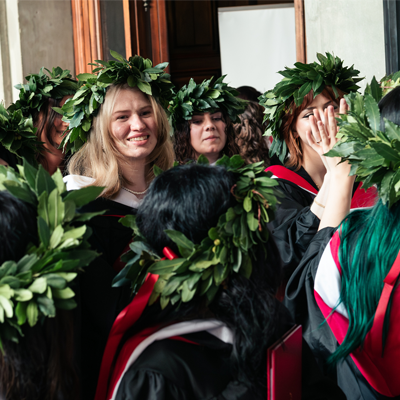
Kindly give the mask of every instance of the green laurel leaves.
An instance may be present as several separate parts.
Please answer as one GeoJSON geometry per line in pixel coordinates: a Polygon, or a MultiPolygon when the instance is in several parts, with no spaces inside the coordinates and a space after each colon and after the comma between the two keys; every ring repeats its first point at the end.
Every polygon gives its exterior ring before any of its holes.
{"type": "Polygon", "coordinates": [[[360,72],[351,67],[344,67],[342,60],[329,53],[325,56],[317,52],[318,63],[305,64],[298,62],[294,64],[296,68],[289,68],[285,67],[285,71],[278,71],[284,78],[272,90],[265,92],[259,99],[259,103],[265,108],[264,115],[264,122],[269,123],[264,136],[273,136],[273,142],[269,152],[272,157],[275,153],[283,164],[288,154],[288,149],[281,135],[282,119],[283,115],[289,110],[288,108],[293,101],[297,106],[301,105],[306,95],[312,90],[314,98],[324,90],[326,86],[331,86],[337,98],[339,95],[337,89],[339,89],[345,93],[355,92],[359,89],[357,83],[364,78],[356,78],[360,72]]]}
{"type": "Polygon", "coordinates": [[[68,193],[59,170],[51,176],[40,166],[37,170],[24,159],[23,166],[19,166],[19,173],[10,168],[0,166],[0,190],[7,190],[16,197],[37,207],[38,232],[39,242],[37,246],[31,244],[25,256],[18,261],[6,261],[0,267],[0,339],[18,341],[18,336],[21,332],[20,327],[26,323],[33,327],[41,317],[55,317],[56,308],[69,309],[75,308],[74,293],[68,284],[77,276],[77,271],[91,262],[98,254],[90,249],[87,240],[91,231],[81,222],[101,213],[81,214],[76,209],[93,200],[101,193],[102,189],[93,187],[68,193]]]}
{"type": "MultiPolygon", "coordinates": [[[[250,278],[256,247],[263,247],[266,256],[265,244],[268,239],[268,231],[266,225],[272,218],[277,201],[276,195],[280,193],[274,189],[278,184],[276,180],[270,178],[271,174],[264,172],[263,162],[243,166],[244,162],[239,155],[230,158],[225,156],[215,163],[236,174],[236,184],[231,190],[237,201],[235,206],[228,209],[226,213],[220,216],[217,226],[210,229],[206,238],[199,244],[195,244],[180,232],[166,229],[166,233],[179,249],[180,257],[172,260],[162,260],[150,247],[137,228],[134,215],[120,220],[124,225],[132,228],[134,232],[134,240],[130,246],[130,251],[123,256],[123,261],[127,262],[126,266],[114,280],[113,285],[118,286],[130,283],[134,294],[138,291],[148,273],[158,274],[159,277],[149,301],[152,305],[158,298],[163,309],[170,303],[189,302],[196,296],[206,296],[208,302],[212,301],[220,286],[231,273],[238,273],[250,278]]],[[[202,164],[207,164],[206,158],[199,158],[202,164]]]]}
{"type": "Polygon", "coordinates": [[[212,78],[208,80],[204,80],[201,84],[196,84],[191,77],[189,84],[182,87],[171,101],[169,106],[170,118],[172,126],[176,128],[177,124],[184,122],[186,120],[191,120],[194,113],[204,113],[206,112],[213,113],[219,110],[223,111],[230,118],[232,122],[237,122],[239,115],[244,112],[245,106],[245,102],[235,97],[239,93],[223,81],[226,75],[224,75],[212,83],[212,78]]]}
{"type": "Polygon", "coordinates": [[[170,81],[170,75],[164,72],[169,63],[161,63],[153,68],[151,60],[137,56],[131,57],[127,60],[116,52],[111,50],[110,53],[117,61],[113,60],[107,61],[99,60],[95,60],[96,64],[90,64],[96,67],[91,75],[87,73],[78,75],[78,79],[82,85],[71,100],[67,101],[61,109],[53,109],[63,115],[63,120],[69,122],[69,131],[63,139],[61,146],[73,152],[77,151],[86,141],[89,132],[91,128],[93,117],[96,116],[100,107],[104,101],[107,89],[110,85],[126,83],[131,87],[138,87],[142,92],[155,97],[159,100],[162,106],[167,110],[168,104],[174,93],[173,90],[174,85],[170,81]]]}
{"type": "Polygon", "coordinates": [[[61,99],[67,95],[74,95],[78,87],[78,83],[74,80],[73,80],[69,70],[64,70],[59,67],[54,68],[50,72],[47,68],[48,76],[44,71],[44,66],[40,70],[39,74],[31,74],[26,76],[27,84],[19,84],[14,87],[20,91],[19,99],[7,109],[11,112],[11,113],[20,109],[25,117],[32,117],[35,111],[39,112],[47,98],[61,99]]]}
{"type": "Polygon", "coordinates": [[[10,152],[18,156],[20,160],[23,158],[27,159],[32,164],[36,164],[36,154],[43,150],[42,142],[39,141],[36,136],[36,130],[33,126],[32,118],[23,116],[22,110],[15,110],[13,111],[5,109],[1,103],[0,105],[0,144],[4,146],[10,152]]]}
{"type": "Polygon", "coordinates": [[[383,90],[374,77],[366,89],[364,95],[357,93],[352,93],[345,96],[349,109],[348,115],[342,115],[339,121],[340,130],[338,136],[340,140],[326,156],[338,156],[352,164],[351,175],[357,175],[356,181],[362,181],[364,190],[376,184],[382,201],[390,207],[400,199],[400,127],[392,122],[384,119],[385,128],[383,133],[380,126],[381,119],[378,104],[383,95],[383,90]]]}

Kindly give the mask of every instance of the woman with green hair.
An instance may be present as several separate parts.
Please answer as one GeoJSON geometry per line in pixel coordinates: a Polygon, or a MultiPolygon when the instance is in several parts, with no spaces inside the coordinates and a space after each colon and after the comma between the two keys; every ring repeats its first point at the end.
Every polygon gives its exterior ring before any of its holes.
{"type": "MultiPolygon", "coordinates": [[[[328,200],[319,231],[311,242],[301,263],[288,282],[285,302],[299,323],[305,327],[304,336],[326,374],[335,377],[349,399],[375,399],[400,398],[399,367],[400,348],[399,335],[399,291],[397,285],[400,272],[400,184],[400,88],[395,89],[378,102],[382,95],[382,90],[374,78],[364,96],[355,93],[345,97],[350,108],[348,116],[344,116],[341,125],[341,139],[328,155],[328,165],[335,165],[341,161],[342,169],[352,170],[353,176],[357,175],[357,180],[363,180],[365,188],[377,184],[380,201],[373,207],[350,212],[351,185],[344,185],[339,189],[343,198],[341,202],[328,200]]],[[[328,150],[326,137],[322,137],[323,149],[328,150]]]]}
{"type": "Polygon", "coordinates": [[[210,163],[214,163],[224,155],[232,156],[239,153],[239,149],[235,141],[235,131],[233,123],[240,121],[238,117],[245,109],[245,103],[235,97],[238,93],[235,89],[223,82],[225,75],[212,83],[212,79],[204,81],[200,84],[196,84],[192,78],[188,84],[179,90],[169,106],[169,110],[174,131],[174,147],[176,159],[180,164],[192,160],[197,160],[201,153],[208,159],[210,163]]]}
{"type": "MultiPolygon", "coordinates": [[[[277,156],[284,165],[273,165],[267,169],[278,179],[280,190],[285,195],[281,199],[276,211],[275,220],[269,225],[278,246],[284,263],[284,272],[286,281],[299,263],[311,240],[317,232],[328,199],[332,194],[329,190],[332,175],[328,168],[321,142],[321,130],[331,130],[335,135],[337,130],[335,116],[346,113],[347,107],[342,95],[358,90],[357,82],[362,79],[356,77],[359,72],[352,67],[345,67],[342,60],[327,53],[326,56],[317,53],[318,62],[308,64],[296,63],[294,67],[279,72],[284,78],[274,88],[260,97],[260,104],[265,107],[265,121],[268,125],[266,134],[274,138],[270,151],[270,157],[277,156]],[[309,144],[308,133],[315,146],[309,144]]],[[[370,196],[355,185],[352,208],[369,205],[370,196]]]]}

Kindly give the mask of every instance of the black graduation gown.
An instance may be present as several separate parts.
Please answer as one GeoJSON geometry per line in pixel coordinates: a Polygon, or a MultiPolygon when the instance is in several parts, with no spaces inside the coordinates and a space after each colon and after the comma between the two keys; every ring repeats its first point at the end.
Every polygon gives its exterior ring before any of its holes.
{"type": "Polygon", "coordinates": [[[132,230],[123,226],[118,220],[125,215],[137,213],[135,209],[110,200],[100,198],[83,207],[81,212],[92,212],[107,210],[104,215],[95,217],[87,223],[93,231],[89,241],[93,249],[101,253],[78,277],[78,289],[77,298],[78,306],[76,313],[77,354],[81,384],[82,399],[90,399],[94,398],[103,352],[114,320],[131,299],[129,286],[117,288],[112,288],[112,281],[118,272],[112,267],[114,263],[124,251],[132,238],[132,230]]]}
{"type": "MultiPolygon", "coordinates": [[[[129,368],[123,377],[116,396],[116,400],[163,400],[168,399],[183,400],[187,399],[200,400],[258,400],[265,399],[267,394],[266,384],[249,384],[235,379],[232,373],[230,358],[233,345],[225,343],[207,332],[203,331],[179,336],[193,343],[168,339],[152,342],[129,368]]],[[[337,385],[328,378],[324,377],[316,363],[307,343],[303,341],[302,370],[302,400],[344,400],[345,396],[337,385]]],[[[293,323],[284,306],[280,306],[277,333],[277,337],[271,338],[271,344],[286,331],[293,323]]]]}
{"type": "Polygon", "coordinates": [[[236,400],[250,400],[264,398],[251,388],[233,379],[230,369],[230,357],[232,346],[223,342],[207,332],[194,333],[181,336],[197,344],[174,340],[163,340],[155,342],[144,351],[123,377],[116,398],[118,400],[165,400],[170,399],[181,400],[192,399],[223,400],[227,399],[236,400]]]}
{"type": "Polygon", "coordinates": [[[337,228],[324,228],[315,235],[308,248],[300,264],[291,277],[287,285],[284,303],[297,323],[303,325],[303,337],[311,349],[317,362],[325,375],[336,381],[349,400],[357,400],[390,399],[378,393],[372,388],[360,372],[350,356],[335,366],[329,366],[325,360],[336,350],[338,343],[317,304],[314,293],[314,282],[320,260],[325,249],[337,228]]]}
{"type": "MultiPolygon", "coordinates": [[[[315,214],[311,212],[310,208],[315,196],[290,181],[278,178],[279,190],[283,193],[284,197],[279,197],[280,204],[277,205],[274,220],[268,224],[268,226],[274,238],[283,262],[283,274],[284,282],[288,280],[291,274],[297,267],[313,237],[317,233],[320,221],[315,214]]],[[[304,179],[317,190],[319,190],[309,175],[302,166],[296,173],[304,179]]]]}

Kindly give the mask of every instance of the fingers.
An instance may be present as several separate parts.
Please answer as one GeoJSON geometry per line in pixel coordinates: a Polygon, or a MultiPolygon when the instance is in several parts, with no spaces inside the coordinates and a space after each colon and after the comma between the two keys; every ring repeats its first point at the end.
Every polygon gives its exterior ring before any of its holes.
{"type": "Polygon", "coordinates": [[[310,116],[309,119],[310,126],[311,128],[311,132],[314,137],[316,143],[320,143],[321,141],[321,137],[319,133],[318,122],[321,122],[315,117],[315,113],[314,116],[310,116]]]}
{"type": "Polygon", "coordinates": [[[337,130],[338,132],[337,125],[336,117],[335,115],[333,106],[328,106],[327,111],[328,130],[332,146],[336,143],[337,139],[336,138],[337,130]]]}
{"type": "Polygon", "coordinates": [[[319,132],[321,139],[321,143],[320,143],[322,150],[323,154],[324,153],[329,150],[330,144],[330,139],[329,135],[326,130],[325,125],[320,121],[319,120],[318,125],[319,132]]]}
{"type": "Polygon", "coordinates": [[[320,154],[322,154],[322,153],[321,149],[319,145],[316,141],[314,136],[310,131],[306,131],[306,136],[308,143],[313,150],[320,154]]]}
{"type": "Polygon", "coordinates": [[[347,104],[345,99],[343,97],[340,101],[340,105],[339,112],[341,114],[347,114],[347,112],[349,109],[349,108],[347,104]]]}

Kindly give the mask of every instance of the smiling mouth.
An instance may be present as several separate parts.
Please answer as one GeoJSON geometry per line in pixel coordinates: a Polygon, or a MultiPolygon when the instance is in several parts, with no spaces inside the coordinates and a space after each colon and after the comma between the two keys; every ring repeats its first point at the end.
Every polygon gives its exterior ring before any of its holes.
{"type": "Polygon", "coordinates": [[[146,136],[142,136],[128,139],[126,140],[130,141],[143,141],[148,139],[150,135],[144,135],[146,136]]]}

